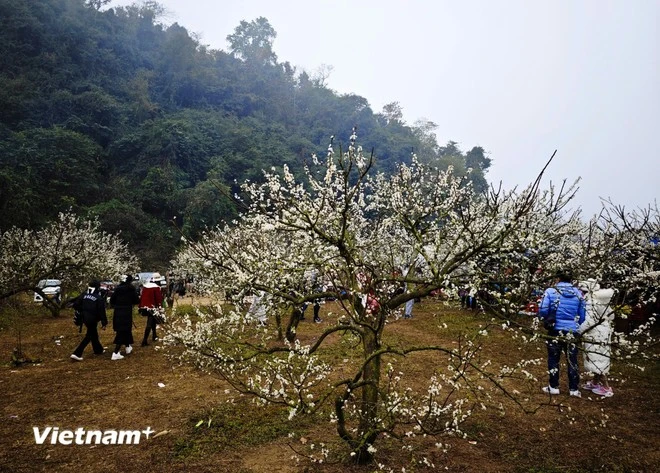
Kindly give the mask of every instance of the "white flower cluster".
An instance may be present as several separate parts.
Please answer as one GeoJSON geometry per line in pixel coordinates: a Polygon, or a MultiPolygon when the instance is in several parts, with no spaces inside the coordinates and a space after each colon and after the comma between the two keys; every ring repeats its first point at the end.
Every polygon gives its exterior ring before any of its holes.
{"type": "Polygon", "coordinates": [[[0,234],[0,298],[33,289],[41,279],[54,278],[62,280],[64,287],[81,289],[92,279],[104,277],[115,277],[136,266],[136,259],[117,235],[108,234],[100,230],[99,221],[82,219],[71,213],[60,213],[57,219],[40,230],[35,231],[13,228],[0,234]]]}

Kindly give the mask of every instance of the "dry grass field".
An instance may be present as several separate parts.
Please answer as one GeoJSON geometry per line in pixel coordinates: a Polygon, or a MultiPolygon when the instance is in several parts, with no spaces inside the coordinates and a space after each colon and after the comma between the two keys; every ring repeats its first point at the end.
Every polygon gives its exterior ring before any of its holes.
{"type": "MultiPolygon", "coordinates": [[[[257,408],[245,398],[238,397],[231,403],[226,401],[235,396],[224,381],[171,360],[159,342],[143,348],[138,346],[124,360],[110,361],[113,335],[111,326],[100,334],[107,351],[95,357],[88,346],[82,362],[72,362],[68,357],[81,338],[67,311],[58,318],[51,318],[41,307],[27,304],[3,319],[0,337],[0,472],[56,472],[292,472],[319,471],[333,473],[372,472],[377,466],[357,467],[336,458],[322,464],[291,460],[294,451],[305,452],[312,443],[323,443],[341,451],[336,434],[325,419],[298,419],[288,423],[286,413],[274,408],[257,408]],[[135,445],[65,445],[35,442],[33,427],[44,428],[48,426],[64,429],[139,430],[150,427],[158,434],[135,445]],[[13,349],[17,346],[19,329],[23,353],[37,362],[14,366],[10,363],[13,349]],[[296,432],[295,441],[287,435],[296,432]]],[[[579,399],[560,396],[550,401],[540,392],[541,382],[528,395],[540,408],[531,414],[506,404],[507,416],[491,410],[476,412],[465,424],[466,438],[418,439],[413,450],[403,452],[398,442],[386,439],[378,444],[377,460],[395,471],[510,472],[660,472],[660,369],[650,365],[646,371],[613,381],[615,396],[604,400],[590,395],[579,399]],[[446,453],[434,445],[439,441],[450,446],[446,453]],[[424,457],[435,465],[435,470],[420,463],[424,457]]],[[[414,319],[394,321],[388,329],[389,344],[401,340],[438,343],[438,323],[445,322],[451,327],[443,333],[449,345],[457,334],[451,328],[478,323],[481,315],[427,302],[415,306],[414,319]]],[[[492,340],[488,356],[504,361],[521,356],[518,347],[506,338],[492,340]]],[[[433,370],[434,359],[424,356],[400,362],[408,375],[422,379],[433,370]]],[[[332,320],[332,302],[322,307],[323,324],[312,324],[310,311],[300,330],[301,338],[312,339],[332,320]]],[[[136,315],[134,336],[140,340],[145,320],[136,315]]],[[[544,380],[543,366],[535,373],[544,380]]]]}

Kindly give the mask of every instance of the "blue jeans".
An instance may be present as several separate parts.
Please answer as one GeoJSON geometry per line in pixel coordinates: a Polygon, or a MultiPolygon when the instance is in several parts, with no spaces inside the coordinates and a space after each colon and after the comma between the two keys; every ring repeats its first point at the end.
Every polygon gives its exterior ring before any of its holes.
{"type": "Polygon", "coordinates": [[[563,338],[569,335],[565,332],[559,332],[555,330],[550,330],[547,334],[551,337],[558,337],[546,340],[548,355],[548,361],[549,383],[550,387],[559,389],[559,367],[561,354],[563,351],[566,355],[568,366],[569,390],[578,390],[579,382],[580,379],[578,361],[578,345],[579,341],[576,337],[569,341],[563,338]]]}
{"type": "Polygon", "coordinates": [[[406,302],[405,307],[404,318],[411,318],[412,316],[412,311],[414,303],[414,299],[411,299],[406,302]]]}

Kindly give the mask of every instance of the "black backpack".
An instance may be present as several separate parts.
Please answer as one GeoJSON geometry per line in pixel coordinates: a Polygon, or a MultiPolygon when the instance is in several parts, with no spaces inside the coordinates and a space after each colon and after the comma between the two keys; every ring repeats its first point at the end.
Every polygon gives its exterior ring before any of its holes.
{"type": "Polygon", "coordinates": [[[79,327],[79,332],[81,332],[84,321],[83,315],[81,311],[77,309],[74,309],[73,321],[75,325],[79,327]]]}
{"type": "Polygon", "coordinates": [[[545,329],[549,331],[555,328],[556,320],[556,316],[561,297],[561,292],[557,287],[553,287],[557,293],[557,299],[549,305],[547,316],[542,318],[542,322],[545,329]]]}

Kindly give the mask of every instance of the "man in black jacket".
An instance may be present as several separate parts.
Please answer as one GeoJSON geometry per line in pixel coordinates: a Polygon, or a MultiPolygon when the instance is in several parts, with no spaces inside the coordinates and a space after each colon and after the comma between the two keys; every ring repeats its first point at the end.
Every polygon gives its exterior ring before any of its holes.
{"type": "Polygon", "coordinates": [[[100,321],[102,325],[102,329],[105,330],[107,323],[106,311],[104,298],[100,292],[100,283],[97,281],[92,281],[89,285],[87,292],[83,294],[74,302],[73,307],[81,312],[83,316],[83,322],[87,329],[86,335],[71,356],[71,359],[75,361],[83,361],[82,354],[87,345],[91,342],[95,354],[102,354],[104,350],[100,342],[98,332],[98,322],[100,321]]]}

